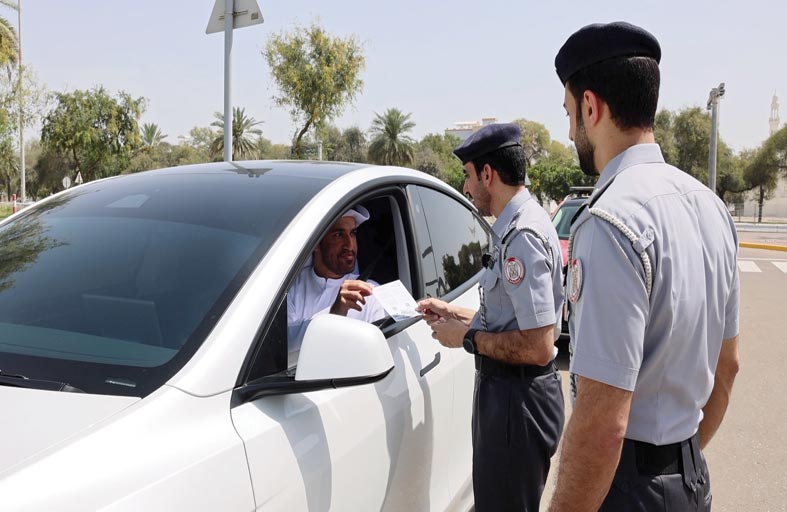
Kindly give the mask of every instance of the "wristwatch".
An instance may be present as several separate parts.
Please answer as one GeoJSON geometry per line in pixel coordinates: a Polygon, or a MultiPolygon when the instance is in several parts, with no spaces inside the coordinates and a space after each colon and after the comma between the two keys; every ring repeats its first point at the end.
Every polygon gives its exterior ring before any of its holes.
{"type": "Polygon", "coordinates": [[[475,336],[479,329],[469,329],[465,334],[463,340],[463,346],[466,351],[471,354],[477,355],[478,351],[474,340],[475,336]]]}

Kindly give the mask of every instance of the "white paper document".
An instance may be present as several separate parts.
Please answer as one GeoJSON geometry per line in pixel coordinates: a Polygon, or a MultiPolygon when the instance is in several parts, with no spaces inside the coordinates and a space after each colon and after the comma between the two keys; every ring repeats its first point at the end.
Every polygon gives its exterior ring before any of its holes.
{"type": "Polygon", "coordinates": [[[410,294],[401,281],[398,280],[373,288],[373,295],[378,302],[382,305],[386,312],[396,321],[397,321],[421,315],[415,309],[417,305],[415,300],[410,294]]]}

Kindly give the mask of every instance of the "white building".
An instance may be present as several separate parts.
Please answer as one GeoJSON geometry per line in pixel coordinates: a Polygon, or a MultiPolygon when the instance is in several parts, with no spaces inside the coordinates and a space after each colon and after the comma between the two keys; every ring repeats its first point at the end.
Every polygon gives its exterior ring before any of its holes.
{"type": "Polygon", "coordinates": [[[445,135],[452,135],[458,137],[462,143],[473,133],[482,127],[489,124],[493,124],[497,122],[497,118],[493,117],[486,117],[478,121],[455,122],[453,127],[445,130],[445,135]]]}
{"type": "MultiPolygon", "coordinates": [[[[771,199],[765,201],[762,214],[763,219],[769,218],[782,220],[787,218],[787,178],[782,176],[779,181],[771,199]]],[[[747,199],[744,204],[743,210],[738,217],[742,220],[749,220],[756,219],[758,214],[758,203],[757,198],[758,191],[755,189],[747,194],[747,199]]],[[[769,121],[770,136],[784,125],[781,125],[779,109],[780,104],[778,97],[774,94],[772,100],[769,121]]]]}

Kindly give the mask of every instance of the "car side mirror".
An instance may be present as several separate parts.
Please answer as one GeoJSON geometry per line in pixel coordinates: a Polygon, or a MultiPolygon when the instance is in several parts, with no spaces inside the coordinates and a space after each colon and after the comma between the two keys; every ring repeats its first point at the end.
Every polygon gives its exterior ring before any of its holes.
{"type": "Polygon", "coordinates": [[[323,314],[313,318],[306,329],[300,351],[295,377],[295,381],[313,381],[329,379],[349,379],[372,378],[385,374],[395,365],[390,350],[380,328],[363,321],[332,314],[323,314]]]}
{"type": "Polygon", "coordinates": [[[325,313],[313,318],[306,329],[300,351],[295,376],[278,374],[267,376],[234,389],[231,403],[233,407],[250,401],[272,396],[308,392],[374,383],[386,377],[393,370],[394,362],[388,344],[382,332],[378,327],[362,321],[325,313]]]}

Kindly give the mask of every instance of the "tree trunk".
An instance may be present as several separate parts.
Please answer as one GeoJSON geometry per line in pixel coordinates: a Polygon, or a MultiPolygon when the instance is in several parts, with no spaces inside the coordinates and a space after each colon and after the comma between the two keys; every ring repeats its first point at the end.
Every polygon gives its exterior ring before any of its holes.
{"type": "Polygon", "coordinates": [[[759,188],[758,214],[758,223],[762,223],[762,214],[764,199],[765,192],[764,185],[760,185],[759,188]]]}
{"type": "Polygon", "coordinates": [[[300,159],[302,155],[301,141],[303,137],[306,133],[310,127],[312,123],[312,118],[309,118],[303,128],[299,133],[296,138],[294,145],[293,152],[298,159],[300,159]]]}

